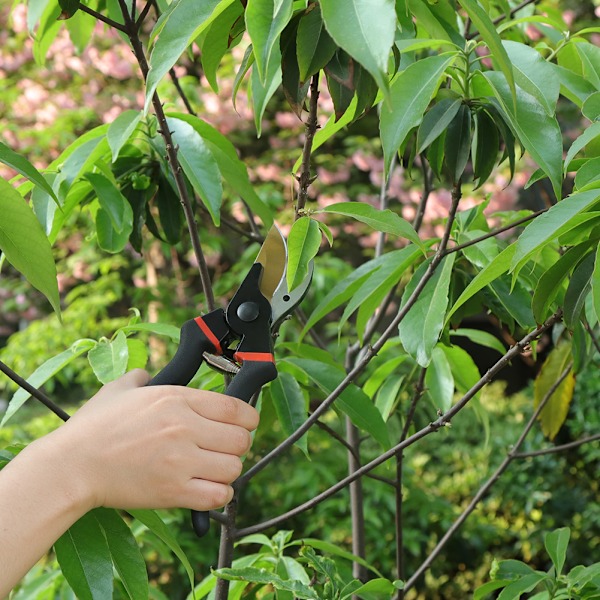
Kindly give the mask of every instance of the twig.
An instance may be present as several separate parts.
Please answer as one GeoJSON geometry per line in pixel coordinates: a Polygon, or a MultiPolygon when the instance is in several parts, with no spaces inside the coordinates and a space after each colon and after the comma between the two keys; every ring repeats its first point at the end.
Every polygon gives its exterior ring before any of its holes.
{"type": "Polygon", "coordinates": [[[26,391],[52,411],[55,414],[64,421],[66,421],[71,417],[64,410],[54,403],[51,399],[38,389],[33,386],[11,369],[4,363],[0,360],[0,370],[15,383],[26,391]]]}
{"type": "MultiPolygon", "coordinates": [[[[509,14],[509,18],[512,18],[516,13],[530,4],[534,4],[540,0],[525,0],[512,9],[509,14]]],[[[497,17],[492,21],[494,25],[496,25],[503,21],[508,16],[503,14],[497,17]]],[[[479,31],[476,31],[467,35],[466,39],[470,40],[479,35],[479,31]]]]}
{"type": "Polygon", "coordinates": [[[446,532],[426,559],[415,572],[406,582],[404,587],[404,591],[409,590],[415,583],[418,578],[429,568],[444,546],[452,536],[460,527],[477,506],[481,500],[489,490],[493,486],[515,458],[515,454],[522,444],[535,422],[541,412],[557,388],[568,375],[573,367],[571,363],[561,374],[557,380],[547,392],[531,416],[513,447],[493,474],[476,493],[469,504],[446,532]]]}
{"type": "Polygon", "coordinates": [[[153,0],[148,0],[146,4],[140,13],[137,19],[135,25],[138,33],[140,29],[151,8],[154,4],[153,0]]]}
{"type": "Polygon", "coordinates": [[[562,451],[572,449],[588,443],[600,440],[600,433],[599,433],[568,443],[548,448],[541,449],[534,451],[513,454],[513,458],[518,458],[520,459],[533,457],[562,452],[562,451]]]}
{"type": "Polygon", "coordinates": [[[99,21],[103,22],[111,27],[120,31],[127,34],[127,30],[125,26],[113,20],[90,8],[82,3],[79,3],[79,10],[85,13],[90,15],[99,21]]]}
{"type": "Polygon", "coordinates": [[[470,401],[483,387],[493,380],[494,376],[522,352],[536,339],[561,319],[563,312],[559,310],[544,323],[524,337],[506,352],[468,392],[445,413],[429,424],[372,461],[364,465],[353,474],[345,478],[310,500],[281,515],[259,524],[242,529],[237,532],[238,538],[248,534],[260,532],[272,526],[277,526],[288,519],[313,508],[328,498],[346,487],[357,478],[365,475],[395,456],[399,452],[409,447],[425,437],[448,425],[452,420],[470,401]]]}
{"type": "Polygon", "coordinates": [[[196,112],[193,108],[187,96],[182,88],[178,77],[175,72],[174,68],[169,69],[169,75],[180,97],[183,102],[188,113],[194,116],[198,116],[196,112]]]}
{"type": "Polygon", "coordinates": [[[420,159],[424,182],[423,187],[423,193],[420,200],[415,217],[412,224],[416,232],[419,232],[422,225],[423,220],[427,204],[432,188],[432,183],[431,178],[432,174],[424,157],[421,153],[420,159]]]}
{"type": "Polygon", "coordinates": [[[592,329],[588,323],[587,324],[586,322],[585,327],[598,353],[600,353],[600,342],[592,329]]]}
{"type": "Polygon", "coordinates": [[[316,132],[318,128],[317,113],[319,93],[318,85],[319,83],[319,72],[312,76],[310,87],[311,95],[309,109],[309,115],[306,124],[306,135],[303,150],[301,168],[300,174],[296,177],[299,184],[295,218],[298,219],[305,207],[308,197],[308,189],[313,180],[310,169],[311,165],[311,157],[313,141],[316,132]]]}

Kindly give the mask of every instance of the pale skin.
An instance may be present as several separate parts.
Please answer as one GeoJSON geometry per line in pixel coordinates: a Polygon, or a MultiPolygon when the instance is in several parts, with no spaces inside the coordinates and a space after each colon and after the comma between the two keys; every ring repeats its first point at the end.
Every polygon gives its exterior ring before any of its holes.
{"type": "Polygon", "coordinates": [[[34,564],[75,521],[95,507],[133,508],[186,508],[204,511],[226,505],[234,494],[230,485],[242,472],[241,457],[250,449],[251,433],[258,426],[258,412],[240,400],[219,394],[176,386],[144,387],[149,377],[143,370],[136,370],[105,386],[66,423],[51,433],[32,443],[0,471],[0,598],[4,598],[34,564]]]}

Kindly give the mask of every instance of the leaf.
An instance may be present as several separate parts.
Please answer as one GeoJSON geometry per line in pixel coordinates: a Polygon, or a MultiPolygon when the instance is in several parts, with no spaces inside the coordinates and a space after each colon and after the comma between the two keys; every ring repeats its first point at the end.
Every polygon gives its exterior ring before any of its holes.
{"type": "Polygon", "coordinates": [[[145,562],[138,545],[130,529],[115,510],[104,508],[97,508],[92,513],[97,520],[104,534],[110,553],[111,559],[130,600],[136,600],[148,597],[148,578],[145,562]]]}
{"type": "Polygon", "coordinates": [[[600,120],[587,127],[581,135],[576,139],[573,142],[567,153],[564,164],[564,169],[565,175],[568,171],[568,168],[575,156],[589,143],[600,135],[600,120]]]}
{"type": "Polygon", "coordinates": [[[270,227],[273,222],[273,216],[269,207],[257,194],[249,178],[245,163],[240,159],[234,146],[227,137],[222,134],[216,129],[195,116],[181,113],[168,113],[167,116],[187,122],[200,134],[215,160],[222,177],[233,190],[242,197],[256,215],[260,217],[266,227],[270,227]]]}
{"type": "MultiPolygon", "coordinates": [[[[253,69],[251,75],[251,83],[252,97],[255,125],[257,132],[257,136],[260,137],[262,133],[262,118],[268,103],[282,82],[282,73],[280,61],[272,59],[269,64],[269,70],[266,75],[264,82],[260,79],[259,73],[257,69],[253,69]]],[[[280,47],[276,46],[278,54],[280,47]]]]}
{"type": "MultiPolygon", "coordinates": [[[[41,173],[24,157],[18,154],[8,147],[4,143],[0,142],[0,161],[21,174],[38,187],[46,192],[59,205],[58,199],[51,186],[41,173]]],[[[3,210],[1,214],[6,214],[3,210]]]]}
{"type": "Polygon", "coordinates": [[[293,0],[247,0],[245,15],[246,28],[253,46],[256,66],[262,83],[267,83],[271,62],[279,63],[281,58],[279,47],[279,36],[292,17],[292,8],[293,0]]]}
{"type": "MultiPolygon", "coordinates": [[[[573,396],[575,377],[572,369],[567,376],[559,385],[548,401],[538,417],[541,422],[541,427],[545,436],[553,440],[566,419],[573,396]]],[[[556,382],[571,361],[571,345],[567,343],[562,343],[551,351],[534,382],[534,407],[537,407],[556,382]]]]}
{"type": "Polygon", "coordinates": [[[426,109],[439,84],[444,71],[454,60],[456,53],[448,53],[440,55],[433,56],[420,60],[412,64],[399,74],[390,89],[390,102],[383,105],[381,109],[380,130],[385,159],[385,171],[389,171],[392,156],[397,152],[412,129],[420,124],[426,109]]]}
{"type": "MultiPolygon", "coordinates": [[[[335,406],[348,415],[355,426],[371,435],[385,448],[389,448],[390,444],[387,428],[380,413],[362,390],[351,383],[340,395],[335,402],[335,406]]],[[[330,395],[339,385],[346,375],[343,371],[332,368],[331,365],[313,360],[293,357],[286,360],[303,370],[325,394],[330,395]]]]}
{"type": "Polygon", "coordinates": [[[557,199],[561,199],[562,167],[562,134],[555,116],[549,116],[536,98],[517,86],[516,109],[513,104],[510,89],[502,74],[496,72],[488,71],[483,74],[491,86],[500,108],[520,142],[533,158],[549,177],[557,199]]]}
{"type": "Polygon", "coordinates": [[[523,593],[529,592],[539,585],[542,581],[548,577],[545,573],[538,573],[536,572],[525,576],[507,585],[498,597],[498,600],[514,600],[520,598],[523,593]]]}
{"type": "Polygon", "coordinates": [[[397,400],[401,388],[405,378],[404,375],[396,378],[392,377],[385,380],[383,384],[379,389],[375,401],[375,405],[381,414],[385,422],[387,422],[397,400]]]}
{"type": "Polygon", "coordinates": [[[173,325],[165,323],[137,323],[124,326],[118,331],[123,331],[125,334],[140,331],[154,333],[160,335],[165,335],[175,342],[179,342],[180,338],[180,329],[173,325]]]}
{"type": "Polygon", "coordinates": [[[503,40],[503,45],[512,64],[516,84],[528,93],[535,97],[550,117],[554,114],[560,90],[560,84],[556,76],[556,72],[551,64],[544,59],[538,51],[531,47],[515,41],[503,40]]]}
{"type": "MultiPolygon", "coordinates": [[[[270,387],[271,396],[280,425],[285,436],[287,437],[293,434],[307,419],[307,404],[299,384],[295,378],[290,374],[286,372],[281,372],[276,380],[271,382],[270,387]]],[[[295,443],[304,453],[308,458],[307,437],[306,434],[295,443]]]]}
{"type": "Polygon", "coordinates": [[[61,13],[57,20],[65,20],[69,19],[78,11],[79,7],[79,0],[58,0],[59,5],[61,9],[61,13]]]}
{"type": "Polygon", "coordinates": [[[162,541],[178,557],[188,576],[191,588],[194,589],[194,571],[186,555],[180,546],[172,532],[166,525],[155,511],[138,509],[130,509],[126,511],[144,525],[162,541]]]}
{"type": "Polygon", "coordinates": [[[169,5],[156,24],[151,34],[151,42],[154,42],[149,61],[149,70],[146,82],[146,95],[144,112],[147,112],[153,96],[160,81],[171,69],[188,46],[225,10],[236,0],[206,0],[200,3],[195,0],[176,0],[169,5]]]}
{"type": "MultiPolygon", "coordinates": [[[[431,360],[433,350],[437,343],[444,324],[444,320],[448,303],[448,293],[455,254],[450,254],[444,258],[427,283],[418,298],[399,325],[400,338],[405,349],[422,367],[428,366],[431,360]]],[[[429,265],[429,261],[419,267],[407,286],[403,295],[400,310],[404,306],[421,280],[429,265]]]]}
{"type": "Polygon", "coordinates": [[[220,211],[222,196],[221,174],[215,159],[201,136],[191,124],[178,118],[167,117],[167,123],[173,137],[174,142],[178,145],[178,158],[184,172],[190,181],[194,189],[199,195],[203,203],[208,210],[214,224],[218,226],[220,222],[220,211]]]}
{"type": "Polygon", "coordinates": [[[448,128],[445,140],[444,151],[446,157],[445,164],[453,186],[461,179],[469,158],[471,143],[471,115],[470,108],[463,104],[448,128]]]}
{"type": "Polygon", "coordinates": [[[214,574],[223,579],[234,581],[247,581],[260,584],[271,584],[275,589],[293,592],[294,597],[301,599],[315,600],[319,600],[315,591],[311,588],[299,581],[289,580],[284,580],[276,574],[264,568],[246,567],[240,568],[222,568],[214,571],[214,574]]]}
{"type": "Polygon", "coordinates": [[[499,589],[504,587],[511,582],[511,580],[501,579],[497,579],[486,583],[482,585],[476,589],[473,596],[473,600],[483,600],[488,597],[489,594],[499,589]]]}
{"type": "Polygon", "coordinates": [[[96,376],[101,383],[105,384],[115,380],[124,374],[126,370],[128,361],[128,350],[126,337],[123,331],[119,331],[113,341],[101,341],[92,349],[88,352],[88,359],[93,370],[96,376]]]}
{"type": "Polygon", "coordinates": [[[600,321],[600,247],[599,245],[596,251],[594,271],[592,277],[591,283],[592,287],[592,299],[593,303],[594,311],[598,320],[600,321]]]}
{"type": "Polygon", "coordinates": [[[448,346],[441,344],[438,346],[443,351],[447,358],[451,369],[454,380],[454,384],[457,391],[464,394],[472,388],[480,379],[480,373],[472,357],[464,350],[458,346],[448,346]]]}
{"type": "Polygon", "coordinates": [[[352,102],[355,94],[353,76],[353,72],[355,67],[355,63],[347,53],[339,49],[325,67],[325,71],[328,89],[334,105],[335,118],[338,119],[344,115],[352,102]]]}
{"type": "Polygon", "coordinates": [[[119,115],[109,126],[107,132],[107,140],[111,150],[113,163],[117,160],[119,153],[122,148],[132,135],[141,119],[142,115],[141,111],[130,110],[126,110],[119,115]]]}
{"type": "Polygon", "coordinates": [[[596,121],[600,119],[600,91],[597,91],[587,97],[583,104],[582,109],[582,113],[585,117],[591,121],[596,121]]]}
{"type": "Polygon", "coordinates": [[[474,175],[478,188],[487,181],[494,168],[498,157],[499,141],[499,133],[494,121],[487,111],[481,110],[474,114],[475,126],[475,134],[473,140],[472,156],[474,175]]]}
{"type": "Polygon", "coordinates": [[[340,214],[351,217],[372,227],[373,229],[407,239],[415,244],[424,251],[424,247],[423,243],[410,223],[389,209],[384,210],[380,210],[364,202],[340,202],[329,205],[322,212],[340,214]]]}
{"type": "Polygon", "coordinates": [[[504,355],[506,349],[500,340],[493,335],[483,330],[464,328],[459,328],[459,329],[449,331],[451,336],[462,336],[466,337],[471,341],[477,344],[497,351],[500,355],[504,355]]]}
{"type": "Polygon", "coordinates": [[[133,224],[133,213],[130,204],[113,182],[103,175],[99,173],[86,173],[85,177],[91,184],[98,199],[100,205],[108,216],[114,229],[118,233],[130,232],[133,224]]]}
{"type": "Polygon", "coordinates": [[[146,343],[139,339],[127,338],[128,359],[126,371],[129,371],[138,368],[145,369],[148,358],[148,349],[146,343]]]}
{"type": "Polygon", "coordinates": [[[394,40],[396,25],[396,17],[394,4],[392,0],[321,0],[320,4],[324,23],[329,34],[336,44],[344,50],[373,76],[380,89],[386,93],[389,88],[387,73],[388,61],[394,40]]]}
{"type": "Polygon", "coordinates": [[[6,258],[28,281],[46,297],[59,317],[61,312],[56,268],[50,244],[36,216],[23,198],[8,182],[0,178],[0,238],[0,250],[5,254],[6,258]]]}
{"type": "Polygon", "coordinates": [[[59,564],[63,574],[79,600],[109,600],[113,598],[113,565],[108,545],[98,521],[91,511],[79,519],[55,542],[54,547],[59,564]]]}
{"type": "Polygon", "coordinates": [[[545,213],[539,216],[529,224],[518,238],[511,264],[514,280],[519,271],[532,256],[541,250],[544,245],[557,238],[562,234],[570,230],[573,225],[572,220],[580,214],[593,206],[600,197],[600,190],[591,190],[575,193],[554,205],[545,213]]]}
{"type": "Polygon", "coordinates": [[[331,60],[336,49],[336,45],[325,29],[319,4],[312,4],[299,22],[296,41],[296,52],[298,64],[300,81],[306,81],[326,65],[331,60]]]}
{"type": "Polygon", "coordinates": [[[555,572],[557,577],[561,575],[565,563],[567,550],[571,532],[568,527],[563,527],[550,532],[546,533],[544,540],[545,548],[552,561],[555,568],[555,572]]]}
{"type": "Polygon", "coordinates": [[[445,131],[456,115],[461,105],[461,99],[457,98],[444,98],[437,103],[426,113],[418,130],[417,135],[417,155],[422,152],[436,139],[445,131]]]}
{"type": "Polygon", "coordinates": [[[514,106],[517,102],[517,95],[512,63],[492,21],[484,9],[480,6],[476,0],[459,0],[474,25],[478,28],[479,34],[490,50],[492,55],[492,60],[498,64],[505,77],[512,96],[514,106]]]}
{"type": "Polygon", "coordinates": [[[288,236],[288,257],[286,275],[288,290],[291,291],[302,283],[307,275],[310,261],[315,257],[320,247],[321,239],[321,232],[316,222],[312,219],[305,216],[297,220],[293,225],[288,236]]]}
{"type": "Polygon", "coordinates": [[[480,291],[509,270],[511,262],[516,250],[516,243],[513,243],[496,256],[489,264],[475,276],[461,294],[446,316],[446,323],[450,321],[451,316],[464,304],[480,291]]]}
{"type": "MultiPolygon", "coordinates": [[[[79,356],[95,345],[93,340],[77,340],[70,348],[55,356],[47,360],[34,371],[27,379],[28,383],[34,387],[39,388],[57,373],[79,356]]],[[[0,427],[4,426],[8,421],[17,411],[31,396],[25,389],[19,388],[12,397],[7,410],[0,423],[0,427]]]]}
{"type": "Polygon", "coordinates": [[[454,379],[450,365],[446,355],[439,345],[432,350],[432,360],[426,372],[425,381],[427,392],[431,398],[435,406],[445,412],[451,408],[454,394],[454,379]]]}
{"type": "Polygon", "coordinates": [[[350,594],[342,598],[342,600],[349,598],[354,595],[364,599],[373,600],[380,598],[384,600],[392,597],[397,588],[388,579],[380,578],[371,580],[357,588],[350,594]]]}
{"type": "Polygon", "coordinates": [[[590,283],[594,269],[595,257],[593,253],[590,253],[575,267],[565,294],[564,305],[564,320],[565,324],[570,330],[574,329],[584,308],[586,299],[591,289],[590,283]]]}
{"type": "Polygon", "coordinates": [[[184,216],[178,194],[173,188],[169,180],[160,173],[158,181],[158,187],[155,198],[158,209],[160,220],[166,240],[173,245],[179,242],[181,238],[181,232],[183,225],[184,216]]]}

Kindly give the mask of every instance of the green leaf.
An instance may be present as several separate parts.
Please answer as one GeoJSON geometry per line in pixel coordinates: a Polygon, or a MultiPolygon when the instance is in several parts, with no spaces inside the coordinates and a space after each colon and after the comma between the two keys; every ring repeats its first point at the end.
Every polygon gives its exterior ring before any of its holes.
{"type": "Polygon", "coordinates": [[[69,19],[78,11],[79,7],[79,0],[58,0],[59,5],[61,9],[61,13],[57,20],[65,20],[69,19]]]}
{"type": "Polygon", "coordinates": [[[168,7],[156,24],[151,34],[151,39],[154,43],[149,61],[149,70],[146,83],[146,96],[144,112],[147,112],[153,96],[160,81],[175,64],[185,50],[214,20],[219,15],[231,5],[236,0],[206,0],[200,3],[195,0],[175,0],[168,7]]]}
{"type": "Polygon", "coordinates": [[[453,186],[461,179],[468,161],[471,147],[471,112],[469,107],[465,105],[461,105],[460,109],[451,123],[448,128],[444,144],[445,162],[446,168],[453,186]]]}
{"type": "MultiPolygon", "coordinates": [[[[428,366],[431,360],[433,350],[437,343],[444,324],[444,320],[448,303],[448,297],[451,275],[455,257],[454,253],[444,258],[427,283],[421,293],[400,324],[399,328],[400,338],[405,349],[423,367],[428,366]]],[[[429,261],[419,267],[407,286],[402,298],[401,308],[405,305],[428,268],[429,261]]]]}
{"type": "MultiPolygon", "coordinates": [[[[566,419],[573,396],[575,377],[572,369],[565,379],[561,382],[548,401],[538,417],[541,423],[541,427],[545,436],[553,440],[566,419]]],[[[534,383],[534,407],[537,407],[556,382],[571,361],[571,343],[562,343],[551,351],[543,365],[534,383]]]]}
{"type": "Polygon", "coordinates": [[[589,143],[600,135],[600,120],[587,127],[583,133],[576,139],[573,142],[567,153],[564,164],[564,169],[565,175],[568,171],[568,168],[575,156],[589,143]]]}
{"type": "Polygon", "coordinates": [[[516,84],[528,93],[535,97],[550,117],[554,114],[560,90],[560,83],[557,78],[553,66],[544,59],[538,51],[531,47],[518,42],[506,40],[502,42],[512,65],[516,84]]]}
{"type": "Polygon", "coordinates": [[[122,251],[127,243],[133,227],[132,209],[128,204],[129,210],[125,212],[126,217],[130,217],[125,223],[123,231],[119,233],[115,230],[109,214],[104,209],[100,208],[97,211],[95,221],[98,244],[103,250],[112,253],[118,253],[122,251]]]}
{"type": "Polygon", "coordinates": [[[593,253],[590,253],[575,267],[565,294],[564,305],[564,320],[565,324],[570,330],[574,329],[584,308],[586,299],[591,289],[590,283],[594,269],[595,257],[593,253]]]}
{"type": "Polygon", "coordinates": [[[470,390],[480,379],[480,373],[472,357],[464,350],[458,346],[447,346],[442,344],[438,346],[445,354],[451,369],[456,390],[463,394],[470,390]]]}
{"type": "Polygon", "coordinates": [[[186,555],[179,544],[173,533],[162,520],[158,514],[154,511],[150,510],[135,509],[126,511],[144,525],[153,533],[178,557],[188,576],[191,587],[194,588],[194,571],[186,555]]]}
{"type": "Polygon", "coordinates": [[[59,564],[63,574],[79,600],[109,600],[113,598],[113,565],[109,548],[99,523],[94,514],[90,512],[82,517],[75,523],[55,542],[54,547],[59,564]]]}
{"type": "Polygon", "coordinates": [[[85,177],[91,184],[98,199],[100,205],[108,216],[114,229],[118,233],[130,232],[133,224],[133,214],[131,206],[127,200],[113,182],[103,175],[99,173],[86,173],[85,177]]]}
{"type": "MultiPolygon", "coordinates": [[[[577,168],[575,178],[575,187],[578,191],[585,186],[600,180],[600,156],[592,159],[581,159],[585,162],[577,168]]],[[[572,161],[572,165],[576,162],[580,162],[578,160],[572,161]]]]}
{"type": "Polygon", "coordinates": [[[109,126],[107,132],[107,140],[111,150],[113,163],[117,160],[119,153],[122,148],[132,135],[141,119],[142,115],[141,111],[130,110],[126,110],[119,115],[109,126]]]}
{"type": "Polygon", "coordinates": [[[593,303],[594,311],[599,321],[600,321],[600,247],[599,245],[596,251],[594,272],[593,273],[591,282],[592,286],[592,299],[593,303]]]}
{"type": "Polygon", "coordinates": [[[486,182],[493,170],[498,157],[499,141],[499,132],[493,119],[487,111],[481,110],[474,114],[475,128],[475,132],[473,140],[472,157],[474,174],[474,178],[477,182],[477,188],[486,182]]]}
{"type": "Polygon", "coordinates": [[[390,91],[390,102],[383,105],[381,109],[380,130],[385,159],[385,171],[389,171],[392,156],[398,151],[412,129],[420,124],[424,114],[445,70],[454,60],[456,53],[447,53],[441,55],[431,56],[412,64],[399,74],[392,85],[390,91]]]}
{"type": "Polygon", "coordinates": [[[210,213],[213,222],[217,227],[220,222],[220,212],[222,197],[221,175],[215,159],[201,135],[189,123],[178,118],[167,118],[167,123],[173,137],[174,142],[178,145],[178,158],[184,172],[190,181],[194,189],[199,195],[203,203],[210,213]]]}
{"type": "Polygon", "coordinates": [[[127,343],[128,354],[127,371],[129,371],[138,368],[144,369],[148,361],[148,348],[145,342],[139,339],[128,338],[127,343]]]}
{"type": "Polygon", "coordinates": [[[398,399],[399,392],[405,379],[404,375],[399,377],[390,377],[384,381],[383,385],[378,389],[375,401],[375,405],[381,414],[386,423],[398,399]]]}
{"type": "Polygon", "coordinates": [[[497,351],[500,355],[504,355],[506,349],[500,340],[493,335],[483,330],[464,328],[459,328],[459,329],[449,331],[451,336],[462,336],[466,337],[471,341],[477,344],[497,351]]]}
{"type": "Polygon", "coordinates": [[[160,220],[166,240],[173,245],[180,241],[184,217],[179,197],[170,181],[161,173],[158,179],[158,187],[155,198],[158,209],[160,220]]]}
{"type": "MultiPolygon", "coordinates": [[[[34,387],[39,388],[57,373],[79,356],[95,345],[94,340],[77,340],[70,348],[55,356],[47,360],[34,371],[26,380],[34,387]]],[[[26,390],[20,388],[12,397],[10,401],[9,406],[0,423],[0,427],[4,426],[8,421],[17,411],[31,396],[26,390]]]]}
{"type": "Polygon", "coordinates": [[[458,111],[461,106],[461,99],[455,98],[444,98],[434,105],[425,115],[417,133],[417,155],[422,152],[447,129],[448,125],[452,122],[458,111]]]}
{"type": "Polygon", "coordinates": [[[523,593],[529,592],[539,585],[542,581],[548,577],[545,573],[532,573],[512,582],[504,588],[498,597],[498,600],[515,600],[520,598],[523,593]]]}
{"type": "Polygon", "coordinates": [[[497,579],[486,583],[482,585],[476,589],[473,596],[473,600],[483,600],[489,596],[493,592],[499,589],[504,587],[511,582],[511,580],[503,579],[497,579]]]}
{"type": "Polygon", "coordinates": [[[329,205],[322,212],[340,214],[351,217],[372,227],[373,229],[407,239],[415,244],[424,252],[424,247],[423,243],[410,223],[389,209],[383,210],[377,209],[369,204],[362,202],[340,202],[329,205]]]}
{"type": "Polygon", "coordinates": [[[316,255],[320,247],[321,239],[321,232],[316,222],[312,219],[308,217],[300,217],[293,225],[288,236],[288,258],[286,276],[288,290],[291,291],[303,282],[308,273],[309,263],[316,255]]]}
{"type": "Polygon", "coordinates": [[[357,588],[351,593],[341,598],[344,600],[354,595],[355,595],[366,600],[375,600],[379,599],[384,600],[388,599],[392,597],[397,588],[388,579],[380,578],[371,580],[357,588]]]}
{"type": "Polygon", "coordinates": [[[0,250],[5,254],[6,258],[28,281],[32,285],[45,295],[56,313],[60,316],[60,302],[55,264],[50,244],[38,220],[30,207],[19,193],[7,182],[0,177],[0,213],[2,217],[0,221],[0,250]]]}
{"type": "Polygon", "coordinates": [[[489,83],[503,113],[519,141],[548,176],[552,184],[557,199],[561,199],[562,167],[562,134],[556,118],[547,114],[544,108],[536,98],[517,86],[516,109],[513,104],[511,92],[506,80],[501,73],[488,71],[483,74],[489,83]]]}
{"type": "Polygon", "coordinates": [[[296,50],[300,81],[306,81],[326,65],[331,60],[336,49],[336,45],[325,29],[321,14],[320,4],[311,4],[299,22],[296,41],[296,50]]]}
{"type": "Polygon", "coordinates": [[[592,190],[576,193],[555,204],[545,213],[539,216],[528,225],[518,239],[511,265],[514,279],[519,271],[532,256],[541,250],[543,246],[571,229],[574,225],[573,220],[581,213],[592,207],[600,197],[600,190],[592,190]]]}
{"type": "Polygon", "coordinates": [[[395,35],[396,23],[396,17],[394,4],[392,0],[321,0],[320,4],[324,22],[328,32],[338,46],[343,49],[372,75],[380,88],[385,94],[389,87],[387,74],[388,62],[395,35]]]}
{"type": "Polygon", "coordinates": [[[600,90],[587,97],[583,104],[582,109],[582,113],[585,117],[591,121],[596,121],[600,119],[600,90]]]}
{"type": "Polygon", "coordinates": [[[552,561],[555,568],[555,572],[557,577],[561,575],[565,563],[568,544],[570,537],[570,529],[567,527],[563,527],[550,532],[546,533],[544,540],[545,547],[552,561]]]}
{"type": "Polygon", "coordinates": [[[514,106],[517,101],[516,88],[512,64],[510,59],[499,35],[492,21],[486,11],[480,6],[476,0],[458,0],[461,4],[478,30],[481,37],[491,51],[493,61],[497,63],[505,77],[512,96],[514,106]]]}
{"type": "Polygon", "coordinates": [[[93,370],[96,376],[101,383],[105,384],[115,380],[124,374],[126,370],[128,361],[128,349],[126,337],[123,331],[119,331],[113,341],[101,341],[92,349],[88,352],[88,359],[93,370]]]}
{"type": "Polygon", "coordinates": [[[240,159],[234,146],[229,139],[207,123],[195,116],[181,113],[168,113],[167,116],[184,121],[192,125],[202,138],[215,159],[219,170],[224,180],[250,207],[255,214],[260,217],[266,227],[270,227],[273,222],[273,216],[271,210],[257,194],[253,185],[250,181],[245,163],[240,159]]]}
{"type": "Polygon", "coordinates": [[[0,161],[21,174],[53,198],[58,205],[60,203],[51,186],[41,173],[24,157],[18,154],[8,147],[4,143],[0,142],[0,161]]]}
{"type": "Polygon", "coordinates": [[[435,406],[445,412],[452,406],[454,391],[454,379],[450,365],[446,355],[442,348],[437,345],[432,352],[432,360],[426,372],[425,382],[428,395],[430,396],[435,406]]]}
{"type": "Polygon", "coordinates": [[[271,62],[280,63],[281,53],[279,47],[279,37],[291,18],[293,0],[248,0],[245,12],[246,28],[253,45],[256,65],[262,83],[266,84],[271,62]]]}
{"type": "Polygon", "coordinates": [[[222,568],[214,571],[214,574],[223,579],[231,581],[246,581],[261,584],[271,584],[275,589],[293,592],[294,597],[301,599],[315,600],[319,600],[319,598],[314,590],[299,581],[289,580],[284,580],[276,574],[263,568],[247,567],[241,568],[222,568]]]}
{"type": "MultiPolygon", "coordinates": [[[[257,69],[252,69],[251,78],[251,85],[252,97],[255,125],[257,132],[257,136],[260,137],[262,133],[262,118],[268,103],[282,82],[282,73],[280,61],[272,59],[268,64],[269,71],[267,72],[263,83],[257,69]]],[[[280,53],[278,44],[275,48],[276,52],[280,53]]]]}
{"type": "Polygon", "coordinates": [[[179,342],[180,338],[180,329],[173,325],[165,323],[137,323],[122,327],[120,330],[127,334],[128,333],[136,332],[140,331],[154,333],[160,335],[165,335],[175,342],[179,342]]]}
{"type": "MultiPolygon", "coordinates": [[[[351,383],[344,390],[335,402],[335,406],[350,417],[353,424],[360,429],[369,433],[385,448],[389,448],[390,444],[387,428],[380,413],[362,390],[351,383]]],[[[286,360],[301,368],[325,394],[329,395],[334,391],[345,377],[345,372],[333,368],[328,364],[313,360],[293,357],[286,360]]]]}
{"type": "Polygon", "coordinates": [[[97,520],[104,534],[114,566],[130,600],[136,600],[148,597],[148,578],[145,562],[138,545],[130,529],[115,510],[104,508],[97,508],[92,513],[97,520]]]}
{"type": "MultiPolygon", "coordinates": [[[[286,437],[291,435],[307,420],[307,404],[303,393],[296,379],[290,374],[286,372],[281,372],[278,377],[270,385],[271,398],[272,398],[276,413],[283,432],[286,437]]],[[[305,435],[295,443],[304,453],[308,458],[307,436],[305,435]]]]}

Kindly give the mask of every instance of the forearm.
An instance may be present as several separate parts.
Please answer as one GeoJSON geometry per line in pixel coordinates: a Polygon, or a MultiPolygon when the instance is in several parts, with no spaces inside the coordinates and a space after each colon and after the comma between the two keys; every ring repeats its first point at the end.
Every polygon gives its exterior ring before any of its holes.
{"type": "Polygon", "coordinates": [[[65,455],[60,452],[54,439],[41,439],[29,446],[0,471],[0,566],[0,598],[5,598],[11,590],[37,561],[70,526],[88,510],[84,494],[60,458],[65,455]]]}

